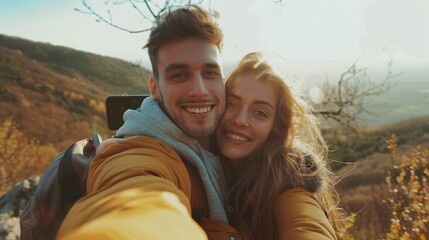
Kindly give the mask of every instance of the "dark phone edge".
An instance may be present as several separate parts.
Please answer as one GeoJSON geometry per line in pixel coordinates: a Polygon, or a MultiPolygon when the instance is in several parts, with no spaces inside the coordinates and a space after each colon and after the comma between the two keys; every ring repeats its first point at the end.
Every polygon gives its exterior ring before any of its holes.
{"type": "Polygon", "coordinates": [[[150,94],[130,94],[132,95],[124,94],[114,94],[112,95],[108,95],[105,99],[106,119],[109,130],[115,131],[121,127],[123,123],[122,117],[123,113],[124,112],[128,109],[135,109],[139,107],[133,108],[127,108],[121,112],[122,111],[117,112],[118,110],[114,110],[111,105],[113,104],[114,100],[111,100],[116,98],[119,99],[132,99],[132,101],[135,101],[136,97],[138,100],[140,97],[142,102],[145,98],[150,96],[150,94]],[[116,117],[118,119],[114,120],[115,116],[119,116],[118,115],[122,116],[120,118],[116,117]],[[116,111],[117,114],[115,114],[115,111],[116,111]]]}

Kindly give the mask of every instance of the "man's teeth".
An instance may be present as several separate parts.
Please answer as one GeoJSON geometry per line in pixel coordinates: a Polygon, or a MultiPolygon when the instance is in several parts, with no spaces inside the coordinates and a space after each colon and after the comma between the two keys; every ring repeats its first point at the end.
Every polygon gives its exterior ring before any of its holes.
{"type": "Polygon", "coordinates": [[[228,132],[227,135],[230,138],[237,141],[247,142],[251,140],[243,136],[228,132]]]}
{"type": "Polygon", "coordinates": [[[209,111],[213,108],[210,106],[206,107],[198,107],[200,108],[194,107],[187,107],[186,110],[187,112],[199,114],[210,112],[209,111]]]}

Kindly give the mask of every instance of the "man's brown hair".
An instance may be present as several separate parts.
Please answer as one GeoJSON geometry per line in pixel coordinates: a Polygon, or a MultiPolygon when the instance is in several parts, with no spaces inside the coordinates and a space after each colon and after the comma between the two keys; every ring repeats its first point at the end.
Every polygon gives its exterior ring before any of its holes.
{"type": "Polygon", "coordinates": [[[153,74],[157,79],[159,74],[157,68],[158,52],[159,48],[166,44],[183,40],[190,38],[194,38],[206,40],[215,45],[221,52],[223,37],[222,32],[216,21],[217,19],[217,14],[206,11],[196,5],[189,5],[184,7],[168,11],[157,20],[155,25],[152,29],[147,44],[143,47],[148,48],[148,51],[152,67],[153,74]]]}

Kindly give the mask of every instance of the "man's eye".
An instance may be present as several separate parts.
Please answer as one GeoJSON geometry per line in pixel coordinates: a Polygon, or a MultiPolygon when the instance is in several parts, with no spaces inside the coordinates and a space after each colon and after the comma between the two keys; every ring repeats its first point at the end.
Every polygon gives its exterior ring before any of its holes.
{"type": "Polygon", "coordinates": [[[172,77],[174,79],[183,79],[187,78],[187,74],[183,73],[176,73],[178,74],[173,74],[172,77]]]}

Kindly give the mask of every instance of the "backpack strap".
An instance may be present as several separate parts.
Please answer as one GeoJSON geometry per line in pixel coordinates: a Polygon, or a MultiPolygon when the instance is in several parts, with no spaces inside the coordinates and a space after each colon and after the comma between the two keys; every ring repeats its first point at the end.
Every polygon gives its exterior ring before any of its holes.
{"type": "Polygon", "coordinates": [[[102,141],[102,140],[101,136],[97,133],[95,133],[91,139],[92,139],[94,147],[95,147],[96,150],[100,144],[102,141]]]}

